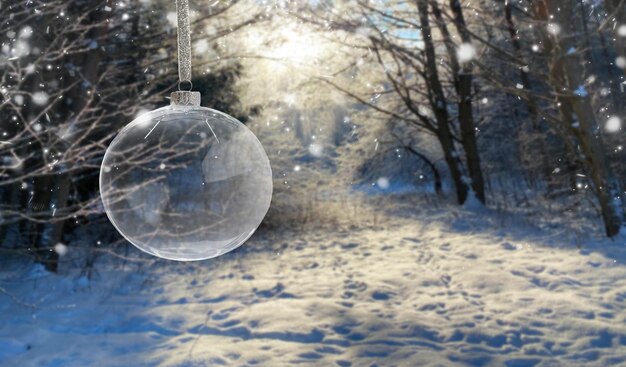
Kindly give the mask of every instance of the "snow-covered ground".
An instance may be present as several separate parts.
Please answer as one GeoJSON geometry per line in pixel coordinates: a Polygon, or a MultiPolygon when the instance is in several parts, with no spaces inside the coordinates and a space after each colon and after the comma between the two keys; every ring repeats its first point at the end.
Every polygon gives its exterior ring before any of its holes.
{"type": "Polygon", "coordinates": [[[280,231],[262,230],[240,249],[214,260],[197,263],[182,263],[154,260],[134,250],[129,254],[143,261],[112,260],[110,255],[97,263],[90,281],[71,269],[61,269],[61,275],[49,275],[30,263],[5,260],[0,275],[0,366],[281,366],[295,364],[322,366],[593,366],[626,365],[626,248],[623,237],[615,241],[590,239],[560,227],[541,231],[516,216],[478,208],[433,208],[416,206],[417,215],[387,214],[377,227],[280,231]]]}

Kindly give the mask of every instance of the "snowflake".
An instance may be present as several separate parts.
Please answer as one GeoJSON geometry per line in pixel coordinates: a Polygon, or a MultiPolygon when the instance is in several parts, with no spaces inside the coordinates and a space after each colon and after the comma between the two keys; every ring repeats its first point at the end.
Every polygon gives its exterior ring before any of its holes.
{"type": "Polygon", "coordinates": [[[40,106],[46,105],[49,99],[49,95],[42,91],[37,92],[33,93],[32,98],[33,103],[40,106]]]}
{"type": "Polygon", "coordinates": [[[616,116],[611,116],[606,122],[605,126],[605,130],[610,133],[618,132],[621,128],[621,120],[620,118],[616,116]]]}
{"type": "Polygon", "coordinates": [[[476,54],[476,50],[473,45],[469,44],[464,44],[460,45],[457,51],[457,55],[460,62],[464,63],[470,61],[475,58],[476,54]]]}
{"type": "Polygon", "coordinates": [[[547,26],[547,31],[554,36],[558,35],[561,31],[561,27],[559,24],[555,23],[549,23],[547,26]]]}
{"type": "Polygon", "coordinates": [[[323,153],[323,148],[321,145],[314,143],[312,144],[310,144],[309,149],[308,148],[310,154],[316,157],[321,157],[323,153]]]}
{"type": "Polygon", "coordinates": [[[377,180],[376,185],[379,187],[384,190],[388,189],[390,185],[389,179],[385,177],[381,177],[377,180]]]}
{"type": "Polygon", "coordinates": [[[65,245],[61,243],[59,243],[54,246],[54,251],[61,257],[68,253],[68,247],[65,245]]]}

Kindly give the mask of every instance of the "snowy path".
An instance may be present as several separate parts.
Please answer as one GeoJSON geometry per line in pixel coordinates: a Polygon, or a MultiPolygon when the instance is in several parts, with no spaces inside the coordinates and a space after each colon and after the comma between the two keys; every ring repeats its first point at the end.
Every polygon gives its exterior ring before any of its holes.
{"type": "Polygon", "coordinates": [[[0,364],[8,366],[253,366],[280,366],[294,364],[321,366],[591,366],[626,365],[626,249],[621,242],[583,243],[582,251],[569,243],[568,235],[535,233],[520,237],[529,230],[520,226],[490,230],[498,220],[494,213],[459,212],[455,215],[426,215],[420,220],[399,219],[387,228],[344,230],[329,234],[325,230],[306,234],[288,233],[255,236],[244,248],[212,262],[188,264],[156,261],[139,264],[98,266],[99,277],[88,283],[37,274],[5,270],[0,285],[19,299],[39,305],[35,313],[0,294],[0,364]]]}

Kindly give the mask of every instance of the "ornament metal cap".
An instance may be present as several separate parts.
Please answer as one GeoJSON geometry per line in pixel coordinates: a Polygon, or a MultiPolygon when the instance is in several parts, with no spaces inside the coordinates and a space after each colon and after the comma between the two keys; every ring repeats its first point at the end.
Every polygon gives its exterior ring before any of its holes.
{"type": "Polygon", "coordinates": [[[200,106],[201,96],[200,92],[194,91],[178,91],[171,93],[171,105],[182,106],[200,106]]]}

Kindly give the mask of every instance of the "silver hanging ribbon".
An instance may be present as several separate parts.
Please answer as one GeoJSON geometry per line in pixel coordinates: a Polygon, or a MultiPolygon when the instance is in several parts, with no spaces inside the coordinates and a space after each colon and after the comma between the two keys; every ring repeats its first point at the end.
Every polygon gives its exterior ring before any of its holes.
{"type": "Polygon", "coordinates": [[[188,0],[176,0],[177,22],[178,48],[179,91],[183,82],[188,82],[191,90],[191,46],[190,31],[189,8],[188,0]]]}

